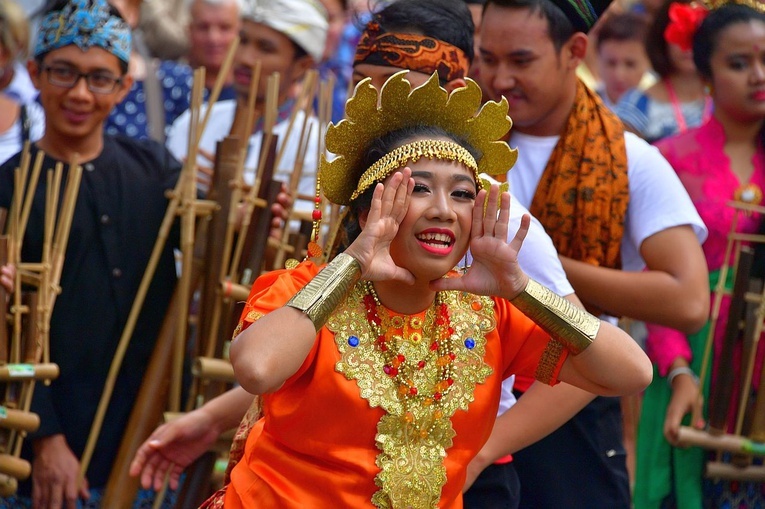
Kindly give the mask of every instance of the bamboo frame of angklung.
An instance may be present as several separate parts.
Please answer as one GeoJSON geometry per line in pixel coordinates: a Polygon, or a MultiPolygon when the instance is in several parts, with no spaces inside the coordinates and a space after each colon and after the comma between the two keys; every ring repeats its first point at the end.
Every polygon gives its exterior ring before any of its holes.
{"type": "MultiPolygon", "coordinates": [[[[718,451],[717,461],[709,462],[707,476],[735,479],[743,479],[748,476],[755,480],[765,480],[765,472],[755,471],[749,472],[752,467],[741,468],[737,467],[730,468],[720,461],[723,452],[752,456],[765,456],[765,443],[761,442],[762,437],[751,439],[740,435],[743,429],[750,392],[755,358],[758,348],[759,338],[763,331],[763,321],[765,317],[765,287],[758,294],[748,290],[744,295],[745,302],[758,304],[758,309],[753,312],[756,322],[751,332],[751,343],[748,358],[742,360],[744,368],[743,379],[733,433],[695,429],[687,426],[680,426],[678,441],[681,446],[695,446],[718,451]]],[[[765,235],[741,233],[736,231],[740,214],[754,213],[765,214],[765,207],[738,202],[730,202],[729,206],[735,209],[718,282],[715,288],[708,334],[706,339],[700,376],[698,385],[700,398],[702,397],[701,388],[710,374],[711,366],[711,352],[723,297],[732,293],[725,288],[725,282],[732,267],[738,267],[741,247],[745,243],[765,243],[765,235]],[[730,257],[734,257],[733,263],[729,263],[730,257]]],[[[753,421],[752,432],[757,432],[757,422],[765,423],[765,415],[756,415],[765,411],[765,379],[761,379],[753,421]]],[[[695,409],[691,421],[698,422],[702,417],[695,409]]],[[[765,428],[758,432],[763,433],[765,428]]]]}
{"type": "MultiPolygon", "coordinates": [[[[705,345],[698,387],[703,387],[711,369],[711,355],[715,332],[723,297],[730,294],[725,285],[728,273],[731,268],[729,261],[736,251],[733,266],[738,265],[738,250],[743,242],[765,242],[765,235],[736,233],[739,215],[756,212],[761,214],[765,213],[765,207],[747,204],[740,202],[730,202],[728,205],[734,208],[735,212],[728,237],[722,265],[720,269],[718,282],[714,290],[714,298],[710,315],[710,322],[705,345]]],[[[692,422],[697,422],[704,417],[699,414],[700,405],[696,405],[692,417],[692,422]]],[[[702,398],[701,389],[698,398],[702,398]]]]}
{"type": "Polygon", "coordinates": [[[17,269],[14,281],[13,304],[11,310],[14,325],[10,353],[7,344],[3,344],[5,359],[12,361],[0,367],[0,381],[9,385],[4,395],[2,428],[8,432],[5,451],[0,457],[0,494],[6,496],[14,493],[17,485],[15,479],[27,478],[32,468],[25,460],[20,459],[21,447],[26,434],[36,430],[40,423],[39,416],[30,412],[35,381],[42,380],[47,383],[58,376],[58,366],[49,362],[49,335],[52,310],[60,290],[59,286],[68,239],[80,185],[82,169],[78,164],[76,153],[71,162],[62,198],[63,163],[57,163],[54,169],[47,170],[44,207],[43,242],[40,262],[32,263],[22,262],[21,251],[28,221],[40,177],[44,153],[39,150],[30,174],[30,146],[27,142],[23,148],[19,167],[14,171],[14,190],[11,208],[4,220],[10,219],[7,238],[7,261],[15,264],[17,269]],[[35,287],[33,305],[24,305],[21,300],[22,284],[35,287]],[[25,313],[29,315],[26,328],[21,328],[25,313]],[[8,395],[14,393],[15,401],[9,403],[8,395]],[[25,345],[22,359],[22,334],[25,345]]]}
{"type": "MultiPolygon", "coordinates": [[[[241,234],[236,239],[229,267],[229,276],[231,280],[236,280],[239,265],[243,252],[247,232],[255,206],[267,207],[266,203],[257,197],[266,163],[266,157],[258,157],[258,164],[255,174],[253,184],[245,195],[242,206],[244,207],[240,229],[241,234]]],[[[267,78],[267,88],[264,112],[264,125],[261,148],[270,146],[273,139],[273,129],[276,123],[280,74],[275,72],[267,78]]],[[[246,137],[249,139],[249,132],[246,137]]]]}
{"type": "MultiPolygon", "coordinates": [[[[232,263],[234,238],[237,229],[239,209],[245,187],[244,180],[244,166],[250,139],[255,123],[255,114],[257,103],[257,89],[260,81],[261,69],[261,62],[257,61],[253,69],[249,87],[244,134],[244,139],[240,140],[235,173],[230,200],[229,213],[227,219],[219,274],[223,276],[223,281],[235,279],[238,266],[232,263]]],[[[216,348],[217,334],[222,316],[225,294],[219,290],[213,304],[207,330],[202,332],[208,334],[203,339],[204,343],[200,345],[199,353],[204,357],[213,357],[216,348]]],[[[272,99],[278,96],[278,78],[269,82],[266,101],[263,107],[267,120],[265,129],[273,128],[273,124],[267,123],[276,118],[276,111],[277,105],[272,99]]],[[[189,400],[189,405],[199,406],[196,398],[199,388],[199,381],[195,376],[194,385],[189,400]]],[[[242,222],[239,238],[245,238],[249,220],[242,222]]],[[[255,203],[255,205],[266,207],[266,203],[255,203]]]]}
{"type": "MultiPolygon", "coordinates": [[[[235,262],[238,256],[231,250],[235,248],[233,240],[238,225],[238,209],[242,201],[243,191],[245,187],[243,175],[246,156],[252,131],[254,126],[257,92],[261,71],[261,62],[257,61],[254,66],[249,89],[243,139],[239,143],[234,179],[230,184],[232,188],[223,247],[219,274],[225,275],[224,279],[236,276],[238,262],[232,264],[232,257],[235,262]]],[[[205,331],[201,329],[199,351],[204,353],[215,350],[223,303],[223,293],[218,291],[213,303],[209,326],[205,325],[205,331]]],[[[270,145],[278,107],[278,94],[279,74],[275,73],[268,79],[267,92],[264,108],[264,131],[268,140],[261,147],[270,145]]],[[[250,202],[253,206],[249,213],[245,212],[244,222],[239,226],[240,233],[239,239],[245,238],[249,222],[249,218],[255,206],[266,207],[266,203],[256,197],[249,202],[245,198],[245,205],[250,202]]],[[[190,406],[199,403],[197,393],[201,393],[200,382],[206,381],[195,375],[188,402],[190,406]]],[[[161,489],[156,494],[153,507],[161,506],[170,476],[166,476],[161,489]]],[[[259,158],[259,167],[261,171],[265,167],[261,162],[266,158],[259,158]]],[[[250,190],[257,191],[258,180],[256,175],[256,182],[250,190]]],[[[212,352],[207,356],[212,358],[212,352]]],[[[201,313],[210,311],[200,310],[201,313]]]]}
{"type": "MultiPolygon", "coordinates": [[[[181,215],[181,249],[184,254],[184,261],[189,256],[185,253],[193,248],[194,223],[198,215],[209,214],[215,207],[215,203],[196,199],[196,162],[199,115],[204,84],[204,68],[199,68],[194,73],[194,83],[192,87],[189,156],[184,164],[174,189],[167,193],[170,199],[145,271],[110,366],[105,385],[84,451],[81,457],[79,479],[83,479],[89,465],[122,362],[134,330],[158,263],[176,216],[181,215]],[[191,245],[189,249],[189,238],[191,245]]],[[[179,405],[180,389],[174,387],[171,378],[171,405],[179,405]],[[172,396],[176,396],[176,402],[172,401],[172,396]]],[[[188,286],[188,276],[183,277],[190,267],[184,267],[178,285],[188,286]]],[[[183,314],[179,314],[182,323],[187,319],[188,301],[183,314]]],[[[183,327],[184,335],[187,328],[183,327]]]]}

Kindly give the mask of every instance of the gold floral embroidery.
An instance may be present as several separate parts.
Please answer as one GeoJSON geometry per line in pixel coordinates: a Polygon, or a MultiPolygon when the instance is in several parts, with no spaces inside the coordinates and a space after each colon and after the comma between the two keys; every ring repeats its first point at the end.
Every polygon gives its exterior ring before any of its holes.
{"type": "MultiPolygon", "coordinates": [[[[375,344],[375,336],[367,320],[364,303],[365,287],[360,283],[327,322],[327,326],[335,335],[336,344],[341,354],[335,369],[357,383],[361,395],[373,407],[379,407],[387,412],[378,423],[376,440],[379,451],[376,463],[381,470],[374,480],[380,490],[373,495],[372,502],[377,508],[402,508],[429,509],[437,507],[446,478],[446,472],[443,461],[455,435],[450,419],[457,410],[466,410],[474,398],[475,386],[484,382],[493,370],[484,361],[487,334],[495,328],[494,303],[490,298],[455,292],[444,292],[443,302],[447,305],[453,333],[449,339],[455,357],[452,370],[454,383],[439,402],[429,398],[409,400],[399,395],[395,381],[383,371],[384,357],[375,344]]],[[[434,329],[432,313],[426,313],[423,323],[419,317],[409,318],[393,317],[385,327],[397,325],[402,339],[399,343],[407,358],[425,358],[431,341],[428,336],[434,329]],[[410,337],[405,336],[421,326],[422,330],[410,337]]],[[[419,375],[418,387],[435,386],[439,381],[439,368],[431,362],[419,375]]]]}
{"type": "Polygon", "coordinates": [[[240,320],[234,331],[232,335],[232,339],[236,338],[242,330],[245,322],[253,322],[259,319],[265,315],[260,312],[254,311],[250,311],[246,316],[244,320],[240,320]]]}

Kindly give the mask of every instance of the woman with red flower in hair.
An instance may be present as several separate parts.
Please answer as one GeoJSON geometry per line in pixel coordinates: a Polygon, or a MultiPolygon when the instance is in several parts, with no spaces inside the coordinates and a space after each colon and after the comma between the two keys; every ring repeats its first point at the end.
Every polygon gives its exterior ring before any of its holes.
{"type": "MultiPolygon", "coordinates": [[[[660,141],[655,145],[675,170],[709,231],[703,248],[710,274],[710,288],[716,289],[723,279],[727,293],[733,288],[733,271],[721,272],[721,266],[735,267],[734,254],[726,252],[729,234],[734,226],[738,235],[750,235],[762,231],[764,215],[756,211],[738,217],[730,202],[735,200],[745,206],[762,205],[765,186],[765,13],[745,5],[730,3],[709,12],[692,37],[694,62],[701,78],[710,88],[715,107],[711,118],[703,125],[660,141]]],[[[718,320],[692,335],[650,324],[646,350],[655,365],[654,380],[644,394],[637,444],[637,465],[634,509],[654,509],[676,507],[680,509],[723,508],[747,509],[765,507],[765,482],[702,479],[707,454],[700,448],[677,447],[681,424],[705,427],[703,418],[691,423],[688,416],[700,402],[699,390],[710,406],[709,427],[723,432],[741,434],[748,426],[739,427],[736,422],[737,400],[741,390],[738,374],[745,373],[749,358],[738,349],[729,363],[722,360],[726,326],[731,313],[730,299],[726,296],[721,300],[718,320]],[[706,345],[712,325],[714,344],[712,366],[704,366],[706,345]],[[723,393],[725,371],[737,374],[730,390],[723,393]],[[704,373],[701,383],[695,376],[704,373]]],[[[765,354],[765,335],[761,332],[750,379],[752,388],[759,388],[765,354]]]]}

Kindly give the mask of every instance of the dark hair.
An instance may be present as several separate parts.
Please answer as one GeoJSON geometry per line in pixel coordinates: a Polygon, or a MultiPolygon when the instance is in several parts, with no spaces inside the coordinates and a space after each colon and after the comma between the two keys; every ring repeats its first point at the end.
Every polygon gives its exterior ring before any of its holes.
{"type": "Polygon", "coordinates": [[[638,41],[642,44],[645,39],[648,26],[648,21],[645,15],[633,12],[625,12],[611,15],[604,19],[598,30],[596,44],[598,51],[603,43],[610,40],[621,42],[628,41],[638,41]]]}
{"type": "Polygon", "coordinates": [[[373,14],[373,21],[377,22],[383,32],[392,32],[418,34],[437,39],[457,47],[463,51],[471,64],[474,57],[473,35],[475,29],[469,9],[463,0],[396,0],[373,14]]]}
{"type": "Polygon", "coordinates": [[[646,51],[653,69],[659,76],[663,78],[673,73],[676,69],[669,55],[669,47],[664,35],[664,33],[669,23],[669,7],[673,3],[689,4],[692,0],[666,0],[662,6],[656,13],[653,21],[647,32],[645,41],[646,51]]]}
{"type": "MultiPolygon", "coordinates": [[[[368,168],[394,149],[405,144],[411,140],[419,137],[432,138],[445,137],[450,139],[467,149],[476,160],[480,157],[477,151],[465,140],[436,126],[426,125],[415,125],[388,133],[380,138],[374,140],[368,148],[362,160],[363,169],[368,168]]],[[[355,240],[361,232],[359,221],[359,216],[370,208],[375,185],[371,187],[356,198],[348,207],[348,212],[344,219],[341,229],[343,239],[338,239],[340,249],[336,252],[341,252],[355,240]]]]}
{"type": "Polygon", "coordinates": [[[765,13],[756,10],[746,5],[730,3],[722,6],[710,12],[699,27],[694,35],[693,44],[693,57],[697,70],[702,77],[708,80],[713,76],[710,62],[712,55],[716,49],[720,33],[731,25],[741,23],[747,23],[755,20],[765,23],[765,13]]]}
{"type": "Polygon", "coordinates": [[[530,13],[541,15],[548,23],[548,32],[551,39],[556,50],[559,51],[563,46],[576,32],[576,30],[572,23],[562,10],[550,0],[488,0],[484,6],[484,13],[489,5],[495,5],[502,8],[519,9],[528,9],[530,13]]]}

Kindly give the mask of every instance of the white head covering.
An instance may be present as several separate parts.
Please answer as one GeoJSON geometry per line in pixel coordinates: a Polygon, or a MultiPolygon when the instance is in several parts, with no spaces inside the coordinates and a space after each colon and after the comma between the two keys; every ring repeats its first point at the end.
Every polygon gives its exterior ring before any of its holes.
{"type": "Polygon", "coordinates": [[[312,57],[317,64],[321,61],[325,47],[328,28],[328,18],[325,8],[318,0],[245,0],[240,18],[263,24],[286,35],[312,57]]]}

